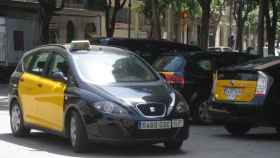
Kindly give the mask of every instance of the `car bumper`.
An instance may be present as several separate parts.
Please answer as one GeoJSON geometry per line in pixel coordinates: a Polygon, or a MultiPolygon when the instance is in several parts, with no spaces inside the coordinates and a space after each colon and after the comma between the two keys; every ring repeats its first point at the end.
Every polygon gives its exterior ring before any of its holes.
{"type": "Polygon", "coordinates": [[[108,117],[94,123],[88,124],[86,128],[87,130],[89,140],[99,143],[128,144],[138,144],[147,143],[151,144],[164,142],[169,141],[177,141],[186,140],[189,136],[189,122],[188,117],[184,118],[184,127],[180,128],[162,129],[145,129],[147,130],[138,129],[138,120],[113,118],[108,117]]]}
{"type": "Polygon", "coordinates": [[[252,123],[252,124],[256,123],[261,120],[262,116],[260,105],[251,104],[247,103],[249,104],[240,103],[242,104],[228,103],[211,103],[211,106],[209,107],[209,111],[212,119],[216,122],[241,122],[252,123]]]}

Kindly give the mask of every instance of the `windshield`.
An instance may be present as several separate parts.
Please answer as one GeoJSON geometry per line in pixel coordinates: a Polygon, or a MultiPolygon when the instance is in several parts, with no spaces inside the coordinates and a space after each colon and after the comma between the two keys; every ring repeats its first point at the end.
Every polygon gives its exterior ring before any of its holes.
{"type": "Polygon", "coordinates": [[[122,82],[145,82],[154,81],[158,80],[157,76],[153,72],[148,66],[137,57],[133,55],[120,53],[89,52],[84,54],[78,54],[74,55],[74,61],[79,74],[82,78],[84,80],[91,83],[96,84],[102,84],[102,85],[106,84],[122,82]]]}

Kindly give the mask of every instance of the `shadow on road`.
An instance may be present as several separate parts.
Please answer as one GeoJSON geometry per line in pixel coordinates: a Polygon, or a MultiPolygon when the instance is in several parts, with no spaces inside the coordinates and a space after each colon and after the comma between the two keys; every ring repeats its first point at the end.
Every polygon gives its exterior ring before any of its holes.
{"type": "Polygon", "coordinates": [[[256,133],[252,134],[248,134],[243,136],[234,136],[227,134],[229,135],[223,134],[217,135],[213,135],[216,137],[230,139],[246,140],[259,141],[280,141],[280,135],[272,133],[259,133],[255,134],[256,133]]]}
{"type": "Polygon", "coordinates": [[[60,155],[76,157],[83,157],[102,156],[107,157],[107,156],[111,157],[114,156],[125,157],[150,156],[148,157],[155,156],[166,156],[171,155],[169,156],[183,155],[189,153],[185,151],[173,152],[166,151],[163,146],[157,145],[148,145],[126,146],[99,145],[91,144],[90,146],[89,152],[82,154],[78,154],[73,152],[70,143],[65,139],[57,136],[39,132],[33,132],[30,136],[23,138],[16,138],[9,134],[0,134],[0,140],[17,145],[23,146],[38,151],[42,151],[60,155]]]}

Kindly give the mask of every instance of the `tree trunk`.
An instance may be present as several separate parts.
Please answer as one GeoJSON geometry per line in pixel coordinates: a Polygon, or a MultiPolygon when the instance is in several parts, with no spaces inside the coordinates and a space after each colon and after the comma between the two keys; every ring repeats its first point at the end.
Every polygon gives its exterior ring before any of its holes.
{"type": "Polygon", "coordinates": [[[201,27],[200,36],[200,44],[199,44],[202,49],[208,49],[208,45],[209,29],[210,10],[210,7],[212,0],[201,0],[197,1],[199,2],[202,9],[201,27]]]}
{"type": "Polygon", "coordinates": [[[50,15],[44,15],[44,18],[43,18],[41,26],[42,26],[41,31],[41,43],[44,44],[48,44],[49,42],[49,26],[51,19],[52,19],[50,15]]]}
{"type": "Polygon", "coordinates": [[[275,53],[275,45],[276,35],[277,25],[278,13],[278,9],[276,5],[275,0],[269,0],[271,1],[267,1],[265,6],[265,10],[266,28],[267,32],[268,46],[268,54],[270,55],[274,55],[275,53]],[[272,20],[270,17],[270,7],[269,2],[271,2],[272,10],[272,20]]]}
{"type": "Polygon", "coordinates": [[[242,52],[243,48],[243,31],[244,25],[242,12],[244,8],[242,3],[240,2],[239,6],[238,4],[237,15],[237,31],[236,35],[237,33],[236,42],[236,49],[240,52],[242,52]]]}
{"type": "Polygon", "coordinates": [[[160,40],[161,38],[161,33],[160,18],[159,10],[158,5],[159,7],[158,3],[159,4],[158,0],[153,0],[151,1],[152,3],[152,29],[151,34],[152,32],[151,37],[153,39],[160,40]]]}
{"type": "Polygon", "coordinates": [[[259,8],[258,23],[258,54],[262,56],[263,56],[264,38],[264,8],[265,10],[264,5],[266,4],[264,4],[266,0],[259,0],[259,8]]]}
{"type": "Polygon", "coordinates": [[[180,33],[181,25],[180,21],[181,23],[180,15],[176,14],[175,15],[174,19],[176,19],[175,22],[174,32],[175,34],[175,41],[178,42],[180,41],[180,33]]]}
{"type": "Polygon", "coordinates": [[[110,7],[107,7],[105,10],[105,19],[106,33],[107,37],[109,37],[110,33],[110,7]]]}

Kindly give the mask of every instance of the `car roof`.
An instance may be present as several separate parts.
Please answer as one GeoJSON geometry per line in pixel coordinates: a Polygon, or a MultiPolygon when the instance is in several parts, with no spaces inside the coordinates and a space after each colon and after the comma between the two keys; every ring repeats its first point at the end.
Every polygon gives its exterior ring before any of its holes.
{"type": "MultiPolygon", "coordinates": [[[[98,37],[96,38],[92,38],[94,39],[90,42],[93,42],[93,45],[96,40],[104,40],[110,42],[114,42],[112,41],[119,42],[146,42],[155,44],[156,43],[164,45],[167,44],[168,46],[172,46],[176,47],[176,46],[180,47],[184,47],[191,50],[203,50],[197,46],[191,45],[175,42],[162,39],[163,40],[146,39],[140,39],[130,38],[132,39],[126,38],[117,38],[113,37],[115,38],[102,37],[98,37]]],[[[138,45],[138,47],[143,47],[140,45],[138,45]]],[[[113,45],[117,45],[115,42],[113,45]]],[[[97,44],[99,44],[98,42],[97,44]]]]}
{"type": "Polygon", "coordinates": [[[220,57],[235,56],[241,56],[256,57],[260,57],[257,55],[245,53],[228,52],[224,52],[222,53],[214,51],[195,51],[193,52],[170,52],[161,54],[160,56],[168,56],[166,55],[173,56],[179,55],[186,56],[193,56],[197,55],[208,56],[220,57]]]}
{"type": "MultiPolygon", "coordinates": [[[[95,51],[112,52],[127,54],[131,54],[130,55],[134,54],[134,53],[128,50],[116,47],[110,46],[93,45],[90,45],[91,47],[90,51],[95,51]]],[[[59,47],[66,50],[67,53],[64,55],[72,55],[77,54],[79,53],[74,53],[78,51],[71,51],[70,47],[70,43],[65,43],[67,44],[52,44],[42,45],[35,48],[31,50],[24,54],[23,58],[28,55],[33,53],[37,50],[42,49],[49,47],[59,47]]]]}
{"type": "Polygon", "coordinates": [[[274,66],[280,64],[280,57],[264,57],[266,58],[261,58],[253,60],[251,60],[243,64],[237,65],[229,68],[223,69],[226,70],[264,70],[274,66]]]}

